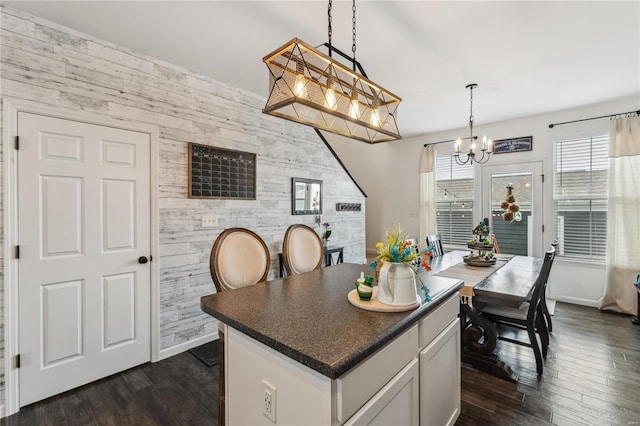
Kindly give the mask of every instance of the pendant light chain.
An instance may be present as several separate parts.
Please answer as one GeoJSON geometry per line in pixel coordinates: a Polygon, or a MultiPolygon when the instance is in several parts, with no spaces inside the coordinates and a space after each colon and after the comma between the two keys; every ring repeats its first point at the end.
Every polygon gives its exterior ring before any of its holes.
{"type": "Polygon", "coordinates": [[[329,57],[332,57],[332,48],[331,50],[332,42],[332,14],[331,16],[332,8],[332,0],[328,0],[328,35],[329,53],[329,57]]]}
{"type": "Polygon", "coordinates": [[[352,17],[352,43],[353,63],[353,70],[356,71],[356,7],[355,0],[353,0],[352,7],[353,16],[352,17]]]}
{"type": "MultiPolygon", "coordinates": [[[[469,120],[470,132],[470,136],[473,137],[473,124],[474,120],[473,113],[473,90],[474,86],[470,86],[470,113],[469,120]]],[[[474,141],[470,140],[470,144],[474,141]]]]}

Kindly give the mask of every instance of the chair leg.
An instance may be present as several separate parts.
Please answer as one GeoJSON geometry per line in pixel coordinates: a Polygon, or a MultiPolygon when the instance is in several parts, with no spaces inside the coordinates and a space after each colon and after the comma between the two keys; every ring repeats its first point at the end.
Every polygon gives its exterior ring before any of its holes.
{"type": "Polygon", "coordinates": [[[541,303],[544,316],[547,327],[549,333],[552,333],[552,323],[551,316],[549,312],[546,300],[546,295],[543,294],[542,297],[541,303]]]}
{"type": "Polygon", "coordinates": [[[548,350],[547,350],[549,343],[549,337],[548,333],[544,319],[542,315],[538,315],[536,319],[537,324],[536,325],[536,329],[540,337],[542,348],[542,353],[544,358],[546,359],[548,350]]]}
{"type": "Polygon", "coordinates": [[[536,361],[536,368],[538,376],[543,374],[543,361],[541,352],[539,347],[535,330],[533,324],[531,327],[527,327],[527,330],[536,361]]]}

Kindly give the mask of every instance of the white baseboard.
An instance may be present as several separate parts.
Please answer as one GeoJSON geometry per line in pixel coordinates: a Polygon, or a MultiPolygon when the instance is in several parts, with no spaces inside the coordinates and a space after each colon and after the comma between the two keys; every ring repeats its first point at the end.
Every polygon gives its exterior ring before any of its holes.
{"type": "Polygon", "coordinates": [[[555,301],[560,302],[578,305],[597,308],[599,307],[599,302],[595,300],[588,299],[584,299],[572,297],[560,296],[551,296],[555,301]]]}
{"type": "Polygon", "coordinates": [[[181,353],[204,344],[218,339],[218,331],[215,332],[174,346],[164,349],[160,350],[159,357],[158,361],[160,361],[181,353]]]}

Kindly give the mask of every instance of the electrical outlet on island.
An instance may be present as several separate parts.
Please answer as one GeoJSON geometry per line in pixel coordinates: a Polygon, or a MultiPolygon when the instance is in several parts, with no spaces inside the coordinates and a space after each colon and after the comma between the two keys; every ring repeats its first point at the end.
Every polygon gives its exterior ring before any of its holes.
{"type": "Polygon", "coordinates": [[[276,423],[276,409],[277,405],[276,392],[276,388],[265,380],[262,380],[263,385],[264,389],[263,395],[264,401],[263,410],[263,414],[275,423],[276,423]]]}

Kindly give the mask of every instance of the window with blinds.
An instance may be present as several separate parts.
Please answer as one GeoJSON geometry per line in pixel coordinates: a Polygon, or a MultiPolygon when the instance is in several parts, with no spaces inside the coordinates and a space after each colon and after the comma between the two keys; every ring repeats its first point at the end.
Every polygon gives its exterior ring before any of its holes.
{"type": "Polygon", "coordinates": [[[436,156],[436,183],[437,187],[436,220],[437,231],[441,236],[443,244],[449,247],[461,247],[466,249],[466,243],[470,240],[473,227],[474,170],[472,166],[462,166],[457,164],[450,154],[436,156]]]}
{"type": "Polygon", "coordinates": [[[556,142],[555,151],[554,202],[554,231],[559,243],[559,255],[569,257],[601,261],[605,260],[606,240],[608,173],[609,164],[608,153],[608,136],[594,137],[556,142]]]}

